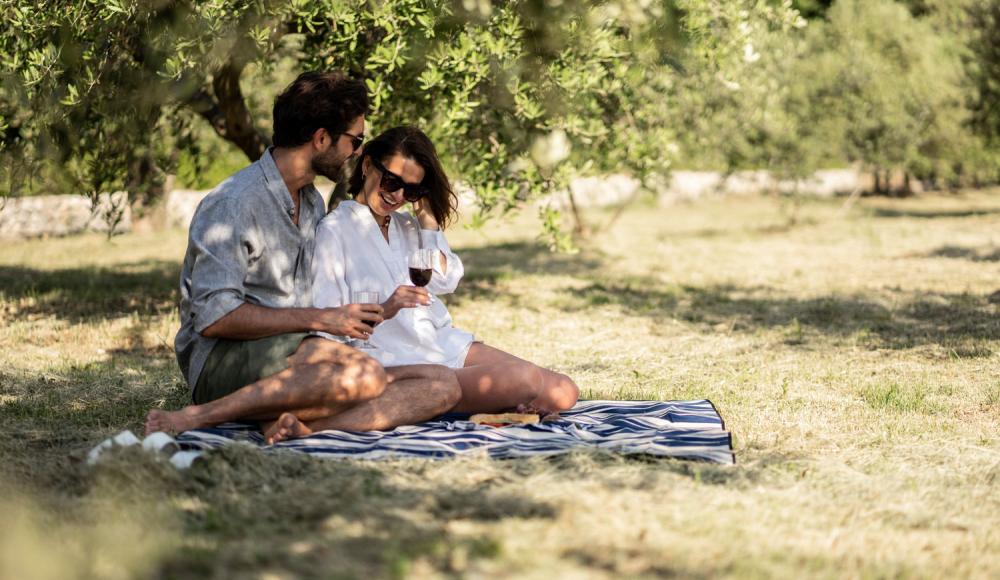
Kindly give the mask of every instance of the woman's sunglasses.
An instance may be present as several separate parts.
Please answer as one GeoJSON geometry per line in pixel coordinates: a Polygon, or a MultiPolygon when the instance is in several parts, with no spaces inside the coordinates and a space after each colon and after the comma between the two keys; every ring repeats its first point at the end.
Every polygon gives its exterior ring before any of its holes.
{"type": "Polygon", "coordinates": [[[412,203],[418,201],[424,197],[429,193],[427,188],[421,184],[413,184],[407,183],[398,175],[388,170],[376,158],[370,157],[371,161],[376,169],[381,172],[380,188],[385,192],[390,193],[403,189],[403,196],[405,200],[412,203]]]}

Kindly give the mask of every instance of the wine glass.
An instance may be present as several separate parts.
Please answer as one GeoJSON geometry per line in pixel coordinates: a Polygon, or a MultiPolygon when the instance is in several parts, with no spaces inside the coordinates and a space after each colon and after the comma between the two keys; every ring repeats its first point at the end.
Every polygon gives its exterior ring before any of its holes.
{"type": "Polygon", "coordinates": [[[409,276],[411,281],[415,286],[422,287],[426,286],[432,280],[434,260],[437,256],[437,250],[433,249],[417,249],[410,253],[408,259],[409,276]]]}
{"type": "MultiPolygon", "coordinates": [[[[355,304],[379,304],[380,298],[378,291],[352,291],[351,296],[351,302],[355,304]]],[[[361,340],[357,338],[355,342],[357,348],[364,349],[368,349],[373,348],[368,339],[361,340]]]]}

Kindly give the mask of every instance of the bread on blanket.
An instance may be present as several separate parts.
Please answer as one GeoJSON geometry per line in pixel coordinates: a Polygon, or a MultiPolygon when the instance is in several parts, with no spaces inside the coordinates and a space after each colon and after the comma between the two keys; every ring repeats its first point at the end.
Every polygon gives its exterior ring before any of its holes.
{"type": "Polygon", "coordinates": [[[502,413],[498,414],[475,414],[470,417],[468,421],[478,424],[494,425],[495,426],[525,424],[537,424],[540,419],[539,414],[519,413],[502,413]]]}

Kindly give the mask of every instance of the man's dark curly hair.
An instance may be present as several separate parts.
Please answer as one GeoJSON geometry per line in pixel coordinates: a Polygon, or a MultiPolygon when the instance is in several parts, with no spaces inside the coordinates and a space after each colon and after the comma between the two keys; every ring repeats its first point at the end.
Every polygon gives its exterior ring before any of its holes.
{"type": "Polygon", "coordinates": [[[325,128],[335,139],[346,130],[351,122],[369,111],[369,100],[363,81],[350,78],[339,72],[323,72],[313,71],[301,73],[276,99],[273,110],[273,145],[277,147],[296,147],[308,142],[318,128],[325,128]]]}

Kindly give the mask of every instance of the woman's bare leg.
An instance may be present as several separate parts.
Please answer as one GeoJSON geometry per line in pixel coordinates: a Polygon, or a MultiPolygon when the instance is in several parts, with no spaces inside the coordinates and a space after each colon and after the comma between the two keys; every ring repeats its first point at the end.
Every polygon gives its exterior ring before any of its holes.
{"type": "Polygon", "coordinates": [[[494,412],[515,408],[519,405],[529,405],[537,409],[557,412],[571,408],[578,398],[578,387],[569,377],[541,367],[498,349],[479,343],[472,343],[464,367],[455,371],[462,390],[462,400],[452,409],[457,412],[494,412]]]}

